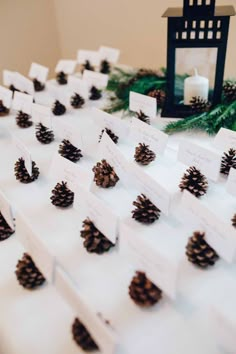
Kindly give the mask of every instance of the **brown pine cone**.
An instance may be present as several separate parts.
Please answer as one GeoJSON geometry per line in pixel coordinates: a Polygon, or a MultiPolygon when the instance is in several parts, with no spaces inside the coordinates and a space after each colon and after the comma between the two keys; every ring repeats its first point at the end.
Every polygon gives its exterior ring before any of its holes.
{"type": "Polygon", "coordinates": [[[83,97],[76,93],[73,93],[75,94],[71,97],[70,102],[72,107],[76,109],[81,108],[82,108],[82,107],[85,103],[85,99],[84,101],[83,97]]]}
{"type": "Polygon", "coordinates": [[[30,176],[26,168],[25,167],[25,163],[23,158],[20,158],[16,161],[14,170],[16,178],[16,179],[25,184],[30,183],[34,181],[38,178],[39,174],[39,170],[34,161],[32,161],[32,175],[30,176]]]}
{"type": "Polygon", "coordinates": [[[58,153],[65,158],[73,162],[76,162],[80,160],[83,156],[80,149],[71,144],[69,140],[64,139],[60,145],[59,144],[59,148],[58,153]]]}
{"type": "Polygon", "coordinates": [[[56,100],[52,108],[52,111],[54,115],[59,116],[65,114],[66,110],[66,107],[57,100],[56,100]]]}
{"type": "Polygon", "coordinates": [[[139,144],[135,149],[135,153],[134,157],[135,161],[143,165],[147,165],[154,161],[156,157],[156,155],[153,151],[149,149],[149,145],[147,145],[143,143],[139,143],[139,144]]]}
{"type": "Polygon", "coordinates": [[[111,130],[107,128],[106,128],[102,130],[100,135],[99,138],[99,142],[100,142],[104,132],[105,131],[115,144],[117,144],[119,139],[119,137],[115,135],[112,131],[113,130],[111,130]]]}
{"type": "Polygon", "coordinates": [[[192,237],[190,237],[188,243],[186,247],[186,254],[190,262],[202,268],[206,268],[209,266],[213,266],[218,259],[219,257],[212,247],[211,248],[205,240],[205,233],[203,232],[195,231],[192,237]]]}
{"type": "Polygon", "coordinates": [[[147,278],[144,272],[137,271],[130,284],[129,289],[129,294],[133,301],[139,306],[144,307],[148,307],[152,306],[158,302],[162,297],[162,293],[161,289],[160,289],[147,278]]]}
{"type": "Polygon", "coordinates": [[[157,105],[158,107],[163,108],[165,103],[166,95],[165,91],[160,89],[155,89],[153,90],[149,92],[148,91],[148,96],[152,97],[156,99],[157,105]]]}
{"type": "Polygon", "coordinates": [[[143,194],[142,194],[137,197],[136,201],[133,202],[133,205],[137,207],[132,212],[132,218],[133,218],[137,221],[146,224],[150,224],[154,222],[159,219],[161,211],[143,194]]]}
{"type": "Polygon", "coordinates": [[[91,336],[87,329],[78,318],[75,318],[75,319],[72,325],[72,333],[74,341],[76,342],[79,347],[80,347],[85,351],[90,351],[99,350],[98,346],[97,345],[91,336]]]}
{"type": "Polygon", "coordinates": [[[187,190],[192,194],[196,196],[197,197],[203,196],[207,192],[208,186],[208,182],[206,177],[197,169],[193,166],[186,170],[186,171],[183,176],[179,185],[179,187],[182,191],[186,189],[187,190]]]}
{"type": "Polygon", "coordinates": [[[1,212],[0,213],[0,241],[3,241],[9,238],[15,231],[10,228],[10,227],[3,216],[1,212]]]}
{"type": "Polygon", "coordinates": [[[89,99],[92,100],[97,100],[101,98],[102,96],[102,91],[98,89],[94,86],[92,86],[92,88],[90,90],[90,95],[89,99]]]}
{"type": "Polygon", "coordinates": [[[206,100],[200,97],[201,96],[196,97],[197,96],[193,97],[192,98],[190,102],[192,111],[195,113],[201,113],[209,111],[210,107],[210,103],[206,100]]]}
{"type": "Polygon", "coordinates": [[[114,247],[115,245],[105,237],[105,235],[100,232],[89,218],[88,218],[83,221],[83,229],[80,233],[80,236],[85,239],[84,240],[83,244],[86,249],[89,253],[103,254],[105,252],[109,251],[111,247],[114,247]]]}
{"type": "Polygon", "coordinates": [[[82,66],[81,72],[83,73],[84,70],[88,70],[93,71],[95,70],[93,66],[91,64],[89,60],[86,60],[84,64],[82,66]]]}
{"type": "Polygon", "coordinates": [[[67,83],[67,74],[65,74],[65,73],[61,71],[62,72],[57,73],[56,78],[57,83],[60,85],[66,85],[67,83]]]}
{"type": "Polygon", "coordinates": [[[150,126],[150,118],[146,115],[140,110],[139,112],[136,112],[136,118],[144,122],[145,123],[149,124],[150,126]]]}
{"type": "Polygon", "coordinates": [[[39,81],[35,78],[36,79],[33,79],[34,90],[37,92],[43,91],[45,89],[45,85],[39,81]]]}
{"type": "Polygon", "coordinates": [[[105,159],[101,160],[103,161],[97,163],[93,168],[92,170],[94,173],[94,181],[98,187],[99,186],[105,188],[114,187],[119,180],[119,178],[116,174],[112,166],[111,166],[107,163],[105,159]]]}
{"type": "Polygon", "coordinates": [[[31,290],[36,288],[42,285],[46,280],[43,275],[36,266],[33,260],[28,253],[24,253],[22,259],[17,262],[15,274],[20,285],[27,289],[31,290]]]}
{"type": "Polygon", "coordinates": [[[33,122],[29,119],[31,119],[31,116],[21,111],[18,111],[18,113],[16,117],[16,123],[19,127],[23,128],[27,128],[31,126],[32,126],[33,122]]]}
{"type": "Polygon", "coordinates": [[[100,72],[104,74],[109,74],[111,72],[111,68],[110,64],[107,60],[103,60],[101,63],[100,68],[100,72]]]}
{"type": "Polygon", "coordinates": [[[52,204],[56,206],[57,207],[65,208],[73,204],[74,198],[74,194],[67,186],[67,182],[62,181],[61,183],[57,183],[53,190],[52,191],[52,196],[50,197],[52,204]]]}
{"type": "Polygon", "coordinates": [[[222,174],[229,175],[229,174],[231,167],[234,168],[236,168],[236,150],[232,148],[231,147],[227,153],[225,152],[222,158],[221,163],[221,167],[220,171],[222,174]]]}
{"type": "Polygon", "coordinates": [[[235,213],[232,219],[231,218],[232,224],[232,226],[236,228],[236,215],[235,213]]]}
{"type": "Polygon", "coordinates": [[[37,140],[43,144],[47,144],[51,143],[54,139],[54,136],[53,131],[48,128],[41,123],[38,123],[36,126],[36,136],[37,140]]]}
{"type": "Polygon", "coordinates": [[[223,86],[223,93],[228,104],[229,103],[230,103],[236,100],[236,83],[228,82],[226,82],[223,86]]]}
{"type": "Polygon", "coordinates": [[[5,107],[2,100],[0,100],[0,116],[5,116],[9,114],[9,109],[5,107]]]}

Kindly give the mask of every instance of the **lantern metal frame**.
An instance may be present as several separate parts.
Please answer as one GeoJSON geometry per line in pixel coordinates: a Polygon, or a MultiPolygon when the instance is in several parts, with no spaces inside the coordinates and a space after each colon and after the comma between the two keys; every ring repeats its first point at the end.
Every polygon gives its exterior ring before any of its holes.
{"type": "Polygon", "coordinates": [[[217,56],[215,72],[215,79],[211,104],[214,106],[221,102],[222,90],[226,55],[230,18],[236,14],[233,6],[215,6],[215,0],[184,0],[184,8],[168,8],[162,17],[167,18],[168,22],[167,49],[167,86],[166,88],[167,94],[165,106],[162,112],[162,117],[167,117],[184,118],[194,114],[191,106],[175,103],[176,49],[181,48],[217,48],[217,56]]]}

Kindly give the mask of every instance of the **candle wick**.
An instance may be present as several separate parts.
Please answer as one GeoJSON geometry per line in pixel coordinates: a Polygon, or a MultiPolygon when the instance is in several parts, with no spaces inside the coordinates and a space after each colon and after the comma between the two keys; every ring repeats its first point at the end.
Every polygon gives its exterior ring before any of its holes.
{"type": "Polygon", "coordinates": [[[198,72],[197,68],[194,68],[194,75],[197,76],[198,76],[198,72]]]}

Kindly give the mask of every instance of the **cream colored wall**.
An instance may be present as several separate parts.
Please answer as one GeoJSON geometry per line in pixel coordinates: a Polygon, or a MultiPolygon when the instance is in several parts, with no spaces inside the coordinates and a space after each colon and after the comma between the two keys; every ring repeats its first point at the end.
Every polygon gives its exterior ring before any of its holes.
{"type": "MultiPolygon", "coordinates": [[[[138,67],[142,66],[156,68],[162,66],[166,66],[166,19],[162,19],[161,16],[167,7],[176,6],[182,6],[184,0],[169,0],[165,1],[155,0],[54,0],[56,13],[58,24],[58,31],[60,40],[62,55],[65,57],[74,57],[78,48],[96,49],[101,44],[117,47],[121,49],[121,62],[127,64],[138,67]]],[[[226,77],[231,76],[236,77],[236,16],[231,21],[226,70],[226,77]]],[[[236,7],[236,0],[217,0],[217,4],[221,5],[232,4],[236,7]]]]}
{"type": "MultiPolygon", "coordinates": [[[[60,56],[59,40],[54,9],[54,4],[52,0],[0,0],[0,72],[4,69],[15,70],[27,75],[31,61],[35,61],[50,67],[51,69],[55,67],[55,63],[60,56]]],[[[0,81],[2,79],[0,74],[0,81]]]]}

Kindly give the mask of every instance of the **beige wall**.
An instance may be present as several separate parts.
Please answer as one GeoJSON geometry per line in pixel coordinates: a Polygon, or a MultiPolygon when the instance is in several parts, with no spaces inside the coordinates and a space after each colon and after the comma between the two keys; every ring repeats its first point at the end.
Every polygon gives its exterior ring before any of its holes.
{"type": "MultiPolygon", "coordinates": [[[[58,25],[58,31],[60,40],[62,56],[74,57],[78,48],[96,49],[101,44],[117,47],[121,49],[122,53],[120,62],[138,67],[142,66],[156,68],[162,66],[166,66],[166,30],[167,26],[166,19],[160,18],[167,7],[176,6],[182,6],[183,0],[106,0],[54,0],[58,25]]],[[[236,16],[231,21],[226,70],[226,76],[236,76],[236,16]]],[[[217,0],[217,4],[221,5],[232,4],[236,7],[236,0],[217,0]]]]}
{"type": "MultiPolygon", "coordinates": [[[[56,17],[55,19],[54,5],[52,0],[0,0],[0,74],[2,69],[6,69],[19,71],[24,74],[28,74],[30,63],[35,61],[47,66],[54,68],[56,62],[60,56],[59,43],[59,39],[57,34],[56,17]]],[[[1,82],[1,74],[0,77],[1,82]]]]}
{"type": "MultiPolygon", "coordinates": [[[[94,49],[98,48],[100,44],[121,48],[121,57],[120,62],[138,67],[142,66],[155,68],[166,65],[166,19],[162,19],[161,16],[167,6],[182,6],[182,0],[170,0],[166,1],[154,0],[0,0],[0,71],[5,68],[19,71],[26,75],[32,60],[48,66],[53,69],[58,59],[63,58],[75,58],[77,49],[81,48],[94,49]]],[[[231,21],[226,70],[226,77],[236,77],[236,16],[231,21]]],[[[217,0],[218,5],[232,4],[236,7],[236,0],[217,0]]]]}

